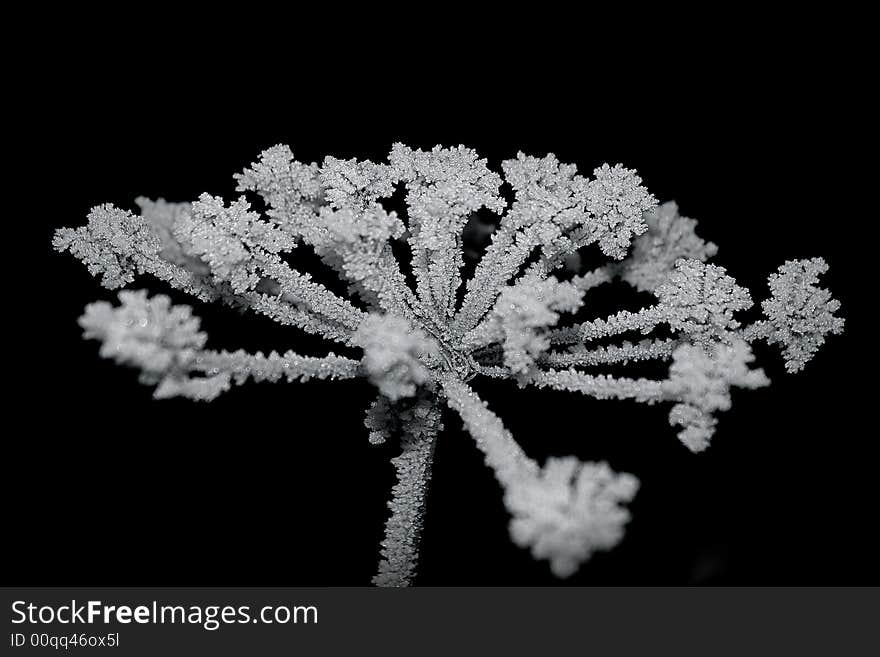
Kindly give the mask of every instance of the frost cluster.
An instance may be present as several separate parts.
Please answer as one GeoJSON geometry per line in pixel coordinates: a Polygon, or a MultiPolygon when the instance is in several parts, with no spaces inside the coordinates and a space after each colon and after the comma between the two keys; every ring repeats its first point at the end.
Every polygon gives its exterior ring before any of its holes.
{"type": "Polygon", "coordinates": [[[510,488],[504,500],[513,516],[510,528],[512,538],[519,546],[530,547],[535,559],[548,559],[552,572],[559,577],[570,577],[596,550],[607,550],[617,545],[623,536],[623,528],[631,514],[622,506],[633,498],[638,488],[638,480],[630,474],[614,474],[606,463],[582,463],[573,457],[549,459],[537,476],[528,478],[521,485],[510,488]]]}
{"type": "Polygon", "coordinates": [[[718,249],[695,234],[696,221],[680,215],[674,202],[658,205],[634,171],[604,164],[585,177],[553,156],[535,157],[520,153],[495,172],[470,147],[415,149],[395,143],[385,163],[328,157],[321,163],[299,163],[287,146],[275,146],[235,177],[239,196],[230,201],[206,193],[190,204],[137,198],[138,214],[106,204],[93,208],[84,226],[58,230],[53,245],[76,256],[109,289],[121,288],[148,274],[203,302],[217,302],[256,313],[338,344],[349,356],[212,351],[190,308],[142,291],[120,291],[118,307],[104,302],[89,305],[80,320],[86,338],[99,340],[101,355],[138,370],[157,398],[177,396],[206,401],[248,381],[366,378],[378,393],[364,415],[371,443],[398,442],[402,453],[391,460],[397,472],[375,584],[400,587],[413,582],[433,453],[446,406],[459,417],[498,480],[511,516],[510,537],[561,577],[570,576],[597,551],[611,549],[621,541],[638,484],[636,477],[570,456],[535,462],[467,383],[477,375],[572,392],[594,398],[670,404],[669,419],[684,446],[696,453],[708,447],[718,424],[717,414],[731,408],[731,388],[758,388],[770,382],[756,367],[749,343],[759,339],[780,346],[788,371],[802,370],[828,336],[843,331],[838,302],[817,284],[828,265],[819,258],[786,262],[769,280],[770,295],[761,305],[765,317],[749,323],[742,315],[752,307],[752,296],[721,267],[707,262],[718,249]],[[640,309],[574,322],[590,290],[617,279],[654,296],[655,302],[640,309]],[[312,276],[289,265],[288,253],[306,248],[345,284],[348,294],[341,297],[312,276]],[[477,231],[492,237],[472,276],[464,281],[465,235],[488,212],[499,219],[477,231]],[[603,373],[600,367],[641,361],[669,362],[666,378],[631,378],[603,373]],[[591,249],[612,260],[598,269],[566,277],[565,268],[591,249]],[[398,189],[404,193],[406,209],[389,210],[389,199],[398,189]],[[500,191],[506,182],[515,196],[509,204],[500,191]],[[257,197],[265,211],[254,210],[257,197]]]}

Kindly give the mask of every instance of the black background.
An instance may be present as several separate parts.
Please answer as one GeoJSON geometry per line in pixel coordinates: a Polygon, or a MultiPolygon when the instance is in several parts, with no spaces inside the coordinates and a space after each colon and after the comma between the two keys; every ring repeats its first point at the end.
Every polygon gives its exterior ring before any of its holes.
{"type": "MultiPolygon", "coordinates": [[[[758,345],[755,352],[774,384],[763,390],[737,392],[708,452],[694,456],[679,443],[662,409],[483,381],[474,384],[533,458],[572,454],[636,474],[642,482],[625,540],[613,552],[597,555],[566,584],[852,584],[880,582],[874,563],[876,429],[868,422],[860,372],[870,370],[858,307],[865,295],[860,267],[873,257],[862,226],[876,221],[875,193],[856,179],[856,156],[868,146],[860,127],[858,56],[812,38],[764,42],[754,33],[720,59],[687,44],[666,64],[655,57],[683,34],[658,33],[638,64],[605,53],[561,52],[512,34],[509,43],[457,59],[411,37],[399,48],[366,44],[335,59],[332,39],[311,56],[283,47],[271,54],[245,47],[219,62],[216,40],[195,39],[182,55],[179,35],[158,37],[146,49],[118,39],[72,38],[21,75],[23,116],[11,125],[9,139],[25,148],[6,193],[17,197],[13,221],[29,234],[14,247],[6,325],[10,329],[4,500],[5,579],[17,585],[367,585],[375,567],[395,449],[368,445],[361,415],[375,393],[365,382],[248,385],[207,404],[154,400],[133,372],[97,358],[97,343],[82,341],[76,319],[88,301],[111,298],[72,257],[50,252],[53,229],[82,224],[90,207],[106,201],[130,208],[136,195],[190,201],[203,191],[233,197],[232,177],[268,146],[286,142],[303,162],[330,155],[381,160],[396,140],[417,147],[464,144],[475,148],[495,166],[520,150],[536,155],[552,152],[586,173],[605,161],[636,168],[658,200],[678,200],[682,213],[700,219],[699,233],[721,247],[716,259],[760,300],[766,296],[766,276],[787,259],[823,256],[832,267],[824,282],[842,302],[848,326],[798,375],[785,375],[779,353],[758,345]],[[266,59],[285,73],[266,75],[266,59]]],[[[418,583],[424,585],[554,585],[547,566],[509,543],[500,489],[455,415],[446,414],[446,432],[438,443],[418,583]]],[[[215,348],[320,352],[319,343],[269,321],[192,302],[215,348]]],[[[604,297],[595,307],[609,311],[623,307],[604,297]]],[[[168,293],[166,287],[146,278],[141,286],[168,293]]],[[[627,296],[628,309],[646,301],[627,296]]]]}

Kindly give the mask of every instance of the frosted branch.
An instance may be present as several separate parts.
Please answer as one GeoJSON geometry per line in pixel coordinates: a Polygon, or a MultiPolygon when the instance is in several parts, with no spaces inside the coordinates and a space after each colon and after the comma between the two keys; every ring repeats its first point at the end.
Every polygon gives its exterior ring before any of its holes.
{"type": "Polygon", "coordinates": [[[499,213],[504,209],[504,200],[499,196],[500,176],[486,168],[486,159],[479,159],[475,151],[464,147],[444,149],[438,146],[429,152],[411,149],[401,144],[395,144],[389,157],[397,178],[406,183],[410,235],[409,242],[415,261],[424,264],[424,276],[421,266],[415,270],[419,295],[423,302],[433,307],[438,317],[445,319],[453,315],[456,292],[461,283],[459,270],[463,266],[461,233],[471,214],[483,207],[499,213]]]}
{"type": "Polygon", "coordinates": [[[232,353],[203,350],[208,335],[199,330],[199,319],[193,315],[188,305],[172,305],[168,296],[158,295],[148,299],[146,291],[123,291],[118,294],[121,305],[117,307],[105,302],[89,304],[79,321],[84,330],[84,337],[101,341],[100,355],[141,370],[139,380],[144,384],[157,386],[153,395],[158,399],[180,396],[196,400],[210,401],[234,384],[241,384],[248,380],[265,381],[351,378],[360,374],[359,362],[332,354],[324,358],[306,357],[291,352],[281,355],[273,352],[267,356],[240,351],[232,353]]]}
{"type": "Polygon", "coordinates": [[[483,452],[487,466],[491,467],[500,483],[506,487],[513,484],[521,478],[534,475],[537,470],[537,464],[527,457],[500,420],[476,394],[468,385],[451,378],[446,378],[441,381],[443,393],[450,407],[460,415],[466,429],[474,439],[478,447],[483,452]]]}
{"type": "Polygon", "coordinates": [[[540,365],[547,365],[554,368],[568,368],[582,366],[594,366],[606,364],[625,364],[646,360],[670,358],[675,347],[679,344],[677,340],[671,339],[645,340],[635,344],[625,341],[619,346],[613,345],[589,349],[582,345],[577,345],[566,352],[548,352],[540,360],[540,365]]]}
{"type": "Polygon", "coordinates": [[[633,399],[639,402],[653,403],[663,398],[662,382],[642,378],[634,379],[604,375],[591,375],[582,373],[573,369],[560,371],[552,370],[537,372],[531,376],[528,383],[537,387],[577,392],[598,399],[633,399]]]}
{"type": "Polygon", "coordinates": [[[521,547],[530,548],[534,558],[550,560],[552,572],[558,577],[568,577],[596,551],[610,549],[621,540],[629,514],[621,507],[634,496],[638,486],[638,480],[629,474],[616,475],[603,463],[582,463],[573,457],[550,459],[542,469],[524,454],[500,421],[466,385],[452,380],[445,380],[442,388],[450,406],[458,412],[505,491],[504,501],[512,516],[510,531],[512,539],[521,547]]]}

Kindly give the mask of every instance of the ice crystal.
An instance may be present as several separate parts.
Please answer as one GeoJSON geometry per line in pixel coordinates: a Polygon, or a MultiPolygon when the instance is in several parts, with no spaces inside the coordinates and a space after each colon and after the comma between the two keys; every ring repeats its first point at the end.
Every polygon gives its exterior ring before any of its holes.
{"type": "Polygon", "coordinates": [[[522,153],[502,163],[503,177],[467,147],[418,150],[395,143],[386,164],[326,157],[322,164],[298,162],[287,146],[273,146],[235,178],[241,196],[229,202],[206,193],[191,204],[136,198],[140,215],[105,204],[92,209],[85,226],[57,231],[54,247],[74,254],[109,289],[121,288],[147,273],[202,301],[216,301],[258,313],[341,345],[357,356],[230,352],[206,349],[207,338],[190,308],[142,291],[120,291],[118,307],[104,302],[88,305],[80,321],[86,338],[101,341],[100,355],[135,368],[157,398],[180,396],[205,402],[246,381],[366,378],[377,387],[377,397],[366,410],[365,423],[371,443],[399,442],[402,452],[392,460],[397,473],[375,585],[404,587],[414,580],[433,452],[446,405],[459,416],[503,489],[513,541],[548,563],[555,576],[568,577],[597,550],[609,550],[621,541],[638,480],[603,463],[584,463],[572,456],[548,459],[543,465],[530,458],[467,382],[478,376],[513,380],[519,385],[564,390],[595,398],[671,404],[669,418],[684,446],[697,453],[708,446],[721,412],[731,408],[731,388],[755,388],[769,384],[762,370],[753,368],[749,342],[759,339],[781,346],[788,370],[800,371],[829,335],[842,332],[839,303],[815,284],[828,267],[822,259],[789,261],[770,277],[771,296],[761,304],[766,318],[745,326],[737,315],[751,308],[751,296],[723,268],[706,262],[718,249],[695,234],[695,220],[680,216],[674,202],[658,206],[631,169],[604,165],[585,178],[552,155],[533,157],[522,153]],[[581,308],[588,292],[615,279],[654,295],[656,303],[572,324],[565,317],[581,308]],[[348,286],[349,298],[339,296],[309,274],[293,268],[284,255],[306,246],[348,286]],[[480,230],[490,241],[471,278],[463,282],[464,234],[480,225],[486,212],[500,216],[497,225],[480,230]],[[666,378],[628,378],[595,371],[599,367],[648,360],[669,362],[666,378]],[[615,261],[565,280],[555,275],[593,248],[615,261]],[[382,204],[398,189],[405,191],[406,213],[399,215],[382,204]],[[500,193],[504,181],[514,190],[510,205],[500,193]],[[259,196],[266,212],[256,211],[247,195],[259,196]],[[403,245],[411,257],[403,264],[395,255],[403,245]]]}

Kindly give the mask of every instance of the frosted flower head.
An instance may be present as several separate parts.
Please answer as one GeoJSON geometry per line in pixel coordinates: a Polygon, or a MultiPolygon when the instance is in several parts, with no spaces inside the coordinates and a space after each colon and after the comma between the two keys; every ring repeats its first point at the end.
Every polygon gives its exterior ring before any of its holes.
{"type": "Polygon", "coordinates": [[[392,195],[394,182],[391,166],[353,159],[344,160],[329,156],[324,159],[319,175],[320,184],[323,188],[326,202],[335,209],[349,208],[357,211],[374,205],[378,199],[392,195]]]}
{"type": "Polygon", "coordinates": [[[550,347],[550,340],[542,329],[555,325],[560,317],[560,312],[573,312],[579,308],[582,302],[582,292],[569,282],[562,283],[553,277],[542,281],[529,281],[505,290],[500,296],[493,311],[495,320],[503,337],[504,364],[515,374],[526,375],[534,368],[536,359],[550,347]]]}
{"type": "Polygon", "coordinates": [[[107,204],[94,207],[89,214],[87,225],[75,229],[63,228],[58,230],[52,243],[58,251],[68,251],[84,263],[92,275],[101,277],[102,285],[109,289],[116,289],[134,281],[136,275],[142,272],[145,261],[156,257],[162,248],[159,235],[140,217],[107,204]]]}
{"type": "Polygon", "coordinates": [[[79,322],[86,338],[102,341],[101,355],[141,369],[146,380],[156,382],[165,374],[186,363],[194,351],[203,348],[207,335],[199,330],[199,319],[192,316],[190,307],[182,305],[172,306],[169,298],[163,294],[148,298],[146,292],[142,291],[122,291],[118,294],[121,305],[117,307],[105,302],[89,304],[79,322]]]}
{"type": "Polygon", "coordinates": [[[336,211],[325,208],[320,209],[320,218],[333,242],[358,249],[373,249],[393,238],[399,237],[404,233],[405,228],[395,212],[388,213],[378,204],[357,212],[347,208],[336,211]]]}
{"type": "Polygon", "coordinates": [[[295,245],[295,239],[272,224],[262,219],[258,213],[251,211],[249,203],[242,197],[226,206],[222,198],[204,194],[192,206],[190,214],[181,218],[175,225],[175,235],[180,242],[189,245],[192,253],[206,263],[217,280],[229,283],[235,292],[244,292],[255,288],[262,278],[261,262],[267,254],[275,255],[282,251],[292,249],[295,245]]]}
{"type": "Polygon", "coordinates": [[[845,319],[833,316],[840,307],[840,302],[832,297],[830,291],[818,287],[818,277],[829,269],[827,264],[821,257],[812,259],[787,261],[768,279],[772,297],[762,302],[762,307],[772,329],[767,338],[768,343],[782,345],[786,368],[790,372],[796,372],[802,369],[812,358],[825,341],[827,335],[842,333],[845,319]]]}
{"type": "Polygon", "coordinates": [[[304,164],[296,161],[292,152],[288,146],[278,145],[264,151],[257,162],[234,177],[237,183],[237,191],[243,192],[247,191],[256,192],[275,213],[270,215],[277,220],[284,222],[297,213],[304,201],[308,204],[319,200],[323,193],[319,179],[319,168],[316,163],[304,164]]]}
{"type": "Polygon", "coordinates": [[[751,349],[745,341],[738,339],[729,344],[713,344],[708,352],[701,346],[687,344],[679,347],[674,351],[668,379],[662,386],[665,394],[670,398],[679,402],[670,412],[670,423],[684,427],[678,436],[688,448],[695,452],[701,451],[707,447],[716,423],[712,413],[729,410],[731,406],[730,388],[735,386],[752,389],[769,385],[769,380],[761,369],[750,370],[749,365],[754,359],[751,349]]]}
{"type": "Polygon", "coordinates": [[[170,203],[161,198],[154,201],[144,197],[139,197],[134,200],[140,209],[140,217],[149,224],[161,241],[162,248],[159,254],[164,260],[181,266],[197,274],[204,275],[209,273],[209,267],[199,258],[192,255],[192,245],[181,241],[181,237],[175,234],[176,227],[183,221],[187,220],[191,214],[192,208],[192,203],[170,203]]]}
{"type": "Polygon", "coordinates": [[[575,457],[549,458],[545,465],[535,476],[528,477],[508,489],[505,501],[513,516],[510,526],[511,536],[518,545],[529,548],[535,558],[548,560],[553,573],[558,577],[570,577],[594,552],[613,548],[622,538],[631,514],[622,506],[632,500],[638,488],[638,480],[630,474],[616,474],[604,463],[581,463],[575,457]]]}
{"type": "Polygon", "coordinates": [[[577,174],[577,169],[574,165],[560,163],[554,154],[549,154],[543,157],[529,156],[522,152],[518,152],[515,159],[505,160],[502,165],[506,181],[519,193],[519,197],[525,199],[529,198],[549,200],[554,192],[570,196],[582,189],[584,180],[577,174]]]}
{"type": "Polygon", "coordinates": [[[715,243],[703,241],[695,232],[697,222],[679,214],[677,203],[670,201],[642,215],[648,230],[633,241],[633,249],[629,257],[621,264],[622,278],[640,291],[652,291],[665,281],[674,268],[678,259],[697,260],[703,263],[718,252],[715,243]]]}
{"type": "Polygon", "coordinates": [[[573,227],[576,222],[583,222],[586,218],[584,212],[586,180],[577,174],[577,168],[573,165],[560,163],[554,155],[550,154],[542,158],[535,157],[519,152],[516,159],[507,160],[502,163],[505,179],[516,192],[516,212],[504,219],[509,225],[520,227],[548,222],[561,229],[573,227]]]}
{"type": "Polygon", "coordinates": [[[739,328],[740,324],[734,317],[734,313],[751,307],[752,301],[748,291],[736,284],[735,280],[727,275],[724,268],[691,259],[680,259],[675,264],[675,269],[655,291],[671,327],[700,339],[719,339],[726,340],[732,330],[739,328]]]}
{"type": "Polygon", "coordinates": [[[429,152],[409,148],[402,144],[393,144],[389,159],[395,178],[408,184],[415,183],[410,186],[407,201],[414,216],[418,219],[421,213],[430,212],[433,206],[436,214],[450,214],[459,218],[483,207],[500,213],[505,207],[504,199],[498,194],[502,180],[499,175],[488,168],[486,159],[480,158],[475,150],[462,146],[447,148],[436,146],[429,152]]]}
{"type": "Polygon", "coordinates": [[[594,170],[594,180],[589,183],[586,191],[587,201],[586,208],[593,218],[593,228],[602,252],[615,259],[622,259],[630,245],[632,238],[645,232],[648,228],[643,219],[643,213],[656,206],[656,200],[641,184],[641,178],[633,171],[618,165],[611,167],[606,164],[594,170]]]}
{"type": "Polygon", "coordinates": [[[829,334],[841,331],[844,321],[833,316],[839,304],[814,284],[826,265],[820,260],[787,262],[770,280],[772,297],[763,304],[767,318],[743,329],[734,315],[752,305],[750,295],[719,267],[703,263],[717,248],[695,236],[695,221],[680,216],[674,203],[659,206],[633,170],[605,164],[586,177],[551,154],[538,158],[521,153],[502,163],[503,177],[467,146],[421,150],[395,143],[385,163],[326,157],[320,165],[297,162],[288,146],[273,146],[235,178],[242,197],[230,202],[205,193],[192,204],[138,199],[140,216],[106,205],[93,208],[85,227],[58,230],[53,244],[81,259],[106,287],[117,288],[145,273],[203,301],[221,301],[363,353],[358,357],[211,350],[189,308],[140,292],[121,292],[119,308],[101,302],[88,306],[80,321],[87,337],[101,341],[101,355],[140,369],[142,382],[155,386],[154,396],[207,400],[244,383],[366,378],[379,390],[364,416],[371,443],[397,442],[402,452],[391,460],[397,474],[375,584],[400,587],[413,581],[432,456],[445,405],[457,413],[503,489],[513,540],[550,564],[554,575],[568,577],[597,550],[609,549],[620,542],[638,481],[631,475],[613,473],[605,463],[581,463],[575,457],[551,458],[543,467],[529,457],[467,381],[481,376],[602,399],[671,404],[669,419],[691,451],[705,450],[717,425],[716,414],[731,407],[731,387],[755,388],[768,384],[743,338],[781,343],[789,370],[800,369],[829,334]],[[561,317],[579,310],[585,294],[617,277],[656,296],[659,303],[580,321],[561,317]],[[634,242],[630,257],[560,281],[554,273],[593,246],[611,259],[623,259],[634,242]],[[666,378],[632,378],[596,369],[650,360],[672,361],[666,378]],[[484,252],[465,282],[468,233],[492,233],[484,252]],[[319,276],[297,269],[286,253],[305,245],[323,264],[319,276]],[[516,197],[509,205],[499,191],[506,181],[516,197]],[[250,206],[251,194],[262,198],[265,213],[250,206]],[[386,202],[397,203],[403,191],[405,208],[389,211],[386,202]],[[626,341],[636,332],[645,337],[637,343],[626,341]]]}
{"type": "Polygon", "coordinates": [[[431,378],[430,372],[424,361],[437,351],[437,345],[420,330],[414,329],[406,319],[390,315],[370,315],[363,322],[354,336],[355,342],[364,349],[363,365],[370,379],[386,397],[393,401],[406,397],[415,396],[418,387],[428,382],[431,378]]]}

